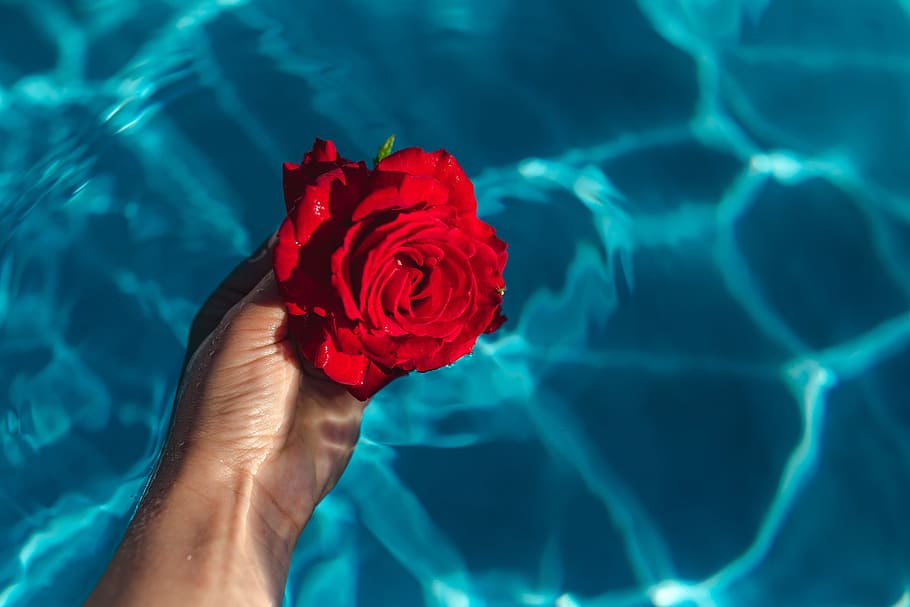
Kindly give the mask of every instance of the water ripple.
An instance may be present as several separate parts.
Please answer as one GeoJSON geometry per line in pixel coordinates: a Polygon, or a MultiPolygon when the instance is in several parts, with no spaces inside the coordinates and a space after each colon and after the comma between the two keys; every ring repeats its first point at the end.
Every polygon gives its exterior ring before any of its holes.
{"type": "Polygon", "coordinates": [[[370,2],[34,0],[1,4],[0,70],[0,598],[0,605],[70,605],[85,596],[115,547],[163,441],[186,329],[198,304],[229,268],[281,219],[279,162],[297,158],[314,136],[331,137],[352,157],[368,157],[391,131],[407,144],[451,148],[474,178],[480,210],[510,242],[508,324],[449,369],[396,382],[367,409],[361,443],[340,486],[318,509],[296,552],[284,604],[609,607],[858,605],[907,606],[910,529],[901,508],[910,497],[910,421],[905,406],[910,349],[910,185],[907,177],[910,3],[818,3],[807,0],[625,0],[614,2],[411,1],[370,2]]]}

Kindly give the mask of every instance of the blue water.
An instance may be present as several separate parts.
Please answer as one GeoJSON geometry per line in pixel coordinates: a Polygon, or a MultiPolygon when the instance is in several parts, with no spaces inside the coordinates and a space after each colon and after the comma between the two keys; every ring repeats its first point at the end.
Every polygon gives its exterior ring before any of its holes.
{"type": "Polygon", "coordinates": [[[402,145],[449,148],[475,180],[482,216],[510,243],[506,326],[453,368],[396,382],[368,407],[361,444],[341,484],[321,506],[301,540],[287,587],[288,606],[909,607],[910,593],[910,3],[906,0],[428,0],[301,2],[286,0],[14,0],[0,3],[0,605],[73,605],[86,596],[119,540],[163,440],[190,320],[209,290],[281,220],[280,163],[298,159],[316,136],[334,139],[347,157],[368,158],[391,131],[402,145]]]}

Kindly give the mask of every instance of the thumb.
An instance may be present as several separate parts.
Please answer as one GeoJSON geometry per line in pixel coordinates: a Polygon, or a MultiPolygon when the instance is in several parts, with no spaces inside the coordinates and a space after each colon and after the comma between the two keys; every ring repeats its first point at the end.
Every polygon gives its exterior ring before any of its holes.
{"type": "Polygon", "coordinates": [[[305,385],[319,393],[323,400],[358,403],[361,409],[369,399],[361,400],[351,395],[345,387],[331,379],[320,369],[316,368],[298,349],[290,333],[290,316],[278,288],[274,272],[270,270],[256,286],[229,311],[216,331],[215,335],[225,335],[224,348],[235,353],[249,352],[281,343],[299,370],[305,375],[305,385]]]}
{"type": "Polygon", "coordinates": [[[217,287],[200,308],[191,325],[183,368],[184,372],[188,362],[203,342],[220,324],[230,310],[263,280],[271,268],[275,236],[273,235],[263,241],[250,257],[238,264],[234,269],[217,287]]]}
{"type": "Polygon", "coordinates": [[[276,283],[274,272],[269,271],[226,315],[220,328],[240,340],[242,344],[248,347],[255,347],[275,344],[285,340],[288,336],[288,313],[276,283]]]}

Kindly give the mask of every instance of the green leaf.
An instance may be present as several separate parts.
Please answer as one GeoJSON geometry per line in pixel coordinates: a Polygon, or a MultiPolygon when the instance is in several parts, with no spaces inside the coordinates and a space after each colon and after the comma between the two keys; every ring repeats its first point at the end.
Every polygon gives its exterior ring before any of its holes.
{"type": "Polygon", "coordinates": [[[395,134],[391,134],[385,141],[379,149],[376,156],[374,160],[374,166],[379,164],[378,163],[382,160],[387,157],[391,154],[395,139],[395,134]]]}

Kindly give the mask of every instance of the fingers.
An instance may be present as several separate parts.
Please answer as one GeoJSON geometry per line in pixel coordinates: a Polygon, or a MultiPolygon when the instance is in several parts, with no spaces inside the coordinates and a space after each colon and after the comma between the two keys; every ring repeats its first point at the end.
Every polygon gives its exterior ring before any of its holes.
{"type": "Polygon", "coordinates": [[[273,233],[245,260],[238,265],[222,282],[202,305],[191,326],[184,367],[203,341],[219,324],[229,310],[249,293],[272,269],[272,253],[276,240],[273,233]]]}
{"type": "MultiPolygon", "coordinates": [[[[245,335],[244,342],[249,346],[259,346],[278,342],[284,340],[288,332],[288,314],[283,300],[278,290],[274,272],[270,271],[248,295],[241,300],[229,314],[231,330],[245,335]]],[[[308,379],[319,383],[324,397],[333,396],[341,396],[356,400],[348,394],[346,389],[329,378],[322,370],[317,368],[293,345],[297,364],[300,370],[308,379]]]]}

